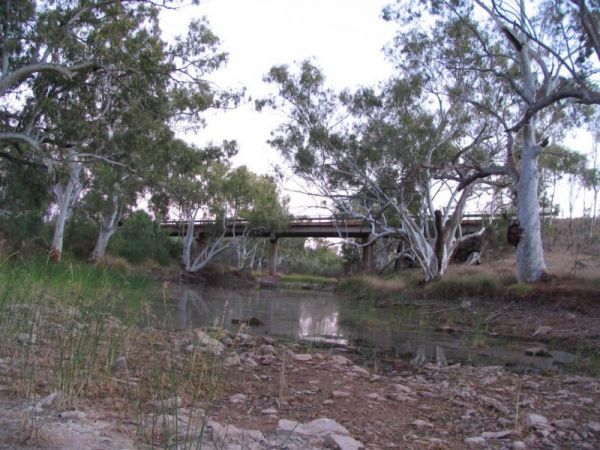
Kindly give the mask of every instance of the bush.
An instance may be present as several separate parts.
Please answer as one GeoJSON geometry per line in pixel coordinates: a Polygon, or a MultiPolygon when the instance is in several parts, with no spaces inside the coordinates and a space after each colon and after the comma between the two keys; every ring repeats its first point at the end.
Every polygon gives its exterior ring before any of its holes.
{"type": "Polygon", "coordinates": [[[424,293],[427,297],[434,298],[446,298],[481,297],[493,297],[497,295],[499,289],[495,279],[493,279],[486,275],[449,277],[431,282],[424,289],[424,293]]]}
{"type": "Polygon", "coordinates": [[[161,230],[158,222],[153,221],[151,217],[144,211],[137,211],[128,218],[115,234],[111,240],[109,247],[110,252],[126,259],[131,263],[138,264],[148,260],[153,260],[162,265],[168,265],[177,257],[180,247],[177,241],[171,239],[161,230]]]}

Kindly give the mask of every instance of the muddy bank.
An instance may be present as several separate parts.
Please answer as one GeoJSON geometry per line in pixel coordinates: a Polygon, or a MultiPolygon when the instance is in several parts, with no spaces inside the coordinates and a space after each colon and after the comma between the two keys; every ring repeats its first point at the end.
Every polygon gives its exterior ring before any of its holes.
{"type": "Polygon", "coordinates": [[[145,448],[153,445],[160,448],[202,441],[203,448],[252,449],[369,448],[441,449],[474,448],[506,449],[513,448],[573,448],[592,449],[600,447],[600,380],[593,377],[513,373],[501,367],[469,367],[426,361],[421,366],[399,361],[392,370],[385,372],[369,367],[343,348],[315,351],[297,344],[282,344],[267,338],[255,338],[244,333],[207,333],[200,330],[173,332],[145,329],[131,334],[131,346],[115,365],[108,380],[86,385],[86,391],[67,395],[41,383],[34,398],[23,398],[11,383],[12,360],[2,359],[0,396],[1,448],[145,448]],[[210,373],[216,383],[196,391],[187,389],[182,382],[175,391],[168,389],[169,380],[182,374],[190,359],[205,360],[205,373],[210,373]],[[143,383],[165,383],[164,388],[138,396],[134,406],[126,397],[148,388],[143,383]],[[158,378],[146,378],[144,374],[157,365],[158,378]]]}

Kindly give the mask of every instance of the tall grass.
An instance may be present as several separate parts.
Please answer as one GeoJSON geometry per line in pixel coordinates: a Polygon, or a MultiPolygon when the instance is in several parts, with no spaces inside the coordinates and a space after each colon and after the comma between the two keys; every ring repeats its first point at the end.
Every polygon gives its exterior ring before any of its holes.
{"type": "Polygon", "coordinates": [[[188,448],[199,447],[207,412],[222,381],[220,359],[202,352],[193,332],[170,332],[142,326],[144,311],[148,311],[150,302],[163,294],[160,285],[146,276],[72,262],[49,264],[45,260],[34,259],[22,261],[3,260],[0,264],[0,383],[8,386],[17,395],[37,400],[53,392],[60,403],[57,407],[72,406],[82,402],[108,409],[117,409],[137,420],[139,434],[148,444],[173,445],[188,448]],[[183,404],[186,408],[184,418],[180,413],[183,404]]]}

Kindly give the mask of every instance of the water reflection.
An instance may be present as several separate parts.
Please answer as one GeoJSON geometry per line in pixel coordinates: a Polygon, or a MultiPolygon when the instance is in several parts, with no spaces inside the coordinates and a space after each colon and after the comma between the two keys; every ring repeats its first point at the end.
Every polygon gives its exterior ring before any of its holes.
{"type": "Polygon", "coordinates": [[[239,326],[232,323],[232,319],[247,320],[255,316],[264,324],[257,327],[248,327],[245,332],[257,334],[267,334],[331,345],[346,345],[351,344],[368,358],[385,358],[396,360],[411,361],[415,364],[436,363],[441,366],[458,361],[476,364],[509,364],[526,367],[553,369],[573,361],[574,355],[556,350],[550,358],[528,357],[523,354],[523,342],[517,344],[486,338],[486,347],[473,347],[473,336],[468,333],[443,333],[421,325],[416,318],[397,318],[392,322],[389,310],[368,310],[369,320],[364,320],[365,309],[355,302],[344,300],[329,292],[300,291],[203,289],[186,288],[174,293],[171,301],[155,305],[157,325],[165,328],[188,329],[199,327],[221,327],[236,330],[239,326]]]}

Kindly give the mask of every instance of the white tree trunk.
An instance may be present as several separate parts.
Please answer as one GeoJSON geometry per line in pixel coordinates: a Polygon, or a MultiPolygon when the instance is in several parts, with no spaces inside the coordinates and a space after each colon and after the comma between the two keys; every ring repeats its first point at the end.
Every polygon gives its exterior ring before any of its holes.
{"type": "Polygon", "coordinates": [[[64,239],[64,232],[67,221],[71,214],[73,205],[80,195],[82,187],[80,177],[82,167],[82,163],[75,160],[76,154],[74,150],[69,150],[69,160],[68,164],[69,170],[69,178],[65,188],[58,182],[53,187],[52,192],[56,200],[58,211],[50,253],[50,259],[56,262],[61,261],[64,239]]]}
{"type": "Polygon", "coordinates": [[[517,279],[522,282],[538,282],[546,272],[541,234],[538,193],[539,174],[537,161],[539,150],[536,144],[533,127],[527,126],[524,130],[524,134],[521,161],[521,172],[517,187],[518,203],[517,208],[519,221],[522,233],[517,249],[517,279]]]}
{"type": "Polygon", "coordinates": [[[98,237],[94,248],[89,258],[89,262],[93,263],[97,263],[105,256],[107,247],[110,239],[117,229],[119,220],[120,220],[122,213],[119,203],[119,195],[117,191],[114,191],[111,197],[111,201],[112,205],[110,213],[106,216],[105,216],[101,222],[98,237]]]}

